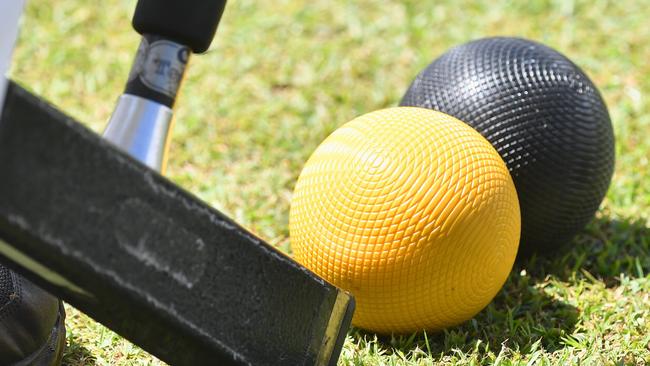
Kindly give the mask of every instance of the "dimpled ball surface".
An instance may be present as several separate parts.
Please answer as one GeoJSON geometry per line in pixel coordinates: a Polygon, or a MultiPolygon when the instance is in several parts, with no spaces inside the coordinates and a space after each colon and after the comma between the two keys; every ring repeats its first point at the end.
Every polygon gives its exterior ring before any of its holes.
{"type": "Polygon", "coordinates": [[[363,115],[337,129],[315,151],[306,164],[295,187],[290,214],[291,244],[295,259],[328,281],[352,293],[357,301],[353,325],[379,333],[408,333],[424,329],[437,330],[468,320],[488,304],[505,282],[516,256],[520,231],[519,207],[514,185],[504,163],[489,142],[467,125],[448,115],[423,108],[391,108],[363,115]]]}
{"type": "Polygon", "coordinates": [[[447,113],[471,125],[490,141],[499,152],[509,168],[519,195],[522,218],[520,253],[524,256],[534,253],[549,254],[566,243],[590,221],[603,199],[612,176],[614,165],[614,137],[607,108],[596,87],[580,69],[563,55],[544,45],[523,39],[498,37],[478,40],[453,48],[434,61],[416,77],[403,98],[401,105],[430,108],[447,113]]]}

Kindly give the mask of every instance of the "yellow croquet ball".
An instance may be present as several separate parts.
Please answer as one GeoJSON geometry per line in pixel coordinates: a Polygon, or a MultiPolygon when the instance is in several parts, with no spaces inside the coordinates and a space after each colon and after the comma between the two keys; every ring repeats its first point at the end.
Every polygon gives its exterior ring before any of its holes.
{"type": "Polygon", "coordinates": [[[290,228],[291,244],[296,260],[331,283],[352,293],[357,303],[353,325],[379,333],[407,333],[423,330],[439,330],[470,319],[490,302],[505,282],[516,256],[520,232],[520,215],[517,193],[505,164],[491,144],[472,128],[451,116],[428,109],[402,107],[381,110],[361,116],[337,129],[315,151],[306,164],[296,184],[290,212],[290,228]]]}

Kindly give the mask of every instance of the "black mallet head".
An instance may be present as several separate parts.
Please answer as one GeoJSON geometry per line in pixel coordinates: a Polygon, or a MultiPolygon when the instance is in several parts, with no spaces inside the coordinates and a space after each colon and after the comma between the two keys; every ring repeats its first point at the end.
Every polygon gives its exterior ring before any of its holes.
{"type": "Polygon", "coordinates": [[[400,105],[432,108],[449,114],[471,125],[490,141],[505,161],[512,175],[519,196],[522,218],[522,230],[520,254],[525,255],[535,252],[545,254],[568,242],[593,216],[608,189],[614,166],[614,137],[607,108],[597,89],[581,69],[560,53],[544,45],[523,39],[498,37],[478,40],[453,48],[435,60],[417,76],[402,99],[400,105]]]}

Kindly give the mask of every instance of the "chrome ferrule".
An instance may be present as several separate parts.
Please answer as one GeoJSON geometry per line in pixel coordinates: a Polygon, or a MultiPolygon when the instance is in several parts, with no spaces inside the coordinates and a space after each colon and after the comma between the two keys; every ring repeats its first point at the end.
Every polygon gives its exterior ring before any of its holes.
{"type": "Polygon", "coordinates": [[[172,109],[164,105],[135,95],[123,94],[119,99],[115,110],[104,133],[103,137],[151,168],[158,171],[162,171],[167,147],[167,139],[173,115],[172,109]]]}

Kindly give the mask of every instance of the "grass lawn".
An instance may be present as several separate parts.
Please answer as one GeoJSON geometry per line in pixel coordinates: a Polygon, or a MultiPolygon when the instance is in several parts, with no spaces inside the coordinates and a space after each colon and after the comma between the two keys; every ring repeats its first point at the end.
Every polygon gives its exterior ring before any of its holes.
{"type": "MultiPolygon", "coordinates": [[[[338,126],[365,112],[396,105],[415,74],[451,46],[484,36],[513,35],[539,40],[567,55],[587,72],[602,92],[609,107],[616,135],[617,166],[611,187],[598,215],[567,249],[550,259],[536,259],[516,266],[504,288],[487,308],[467,323],[438,334],[383,338],[354,329],[349,334],[339,363],[343,365],[615,364],[650,365],[650,90],[650,7],[642,1],[566,0],[532,1],[492,0],[420,1],[268,1],[236,0],[229,3],[213,46],[207,55],[194,58],[179,102],[167,176],[284,251],[289,250],[288,214],[293,186],[304,162],[320,142],[338,126]]],[[[129,27],[134,1],[29,0],[11,77],[42,95],[99,133],[103,128],[124,85],[139,38],[129,27]]],[[[68,348],[65,358],[66,365],[161,365],[159,361],[68,305],[68,348]]]]}

